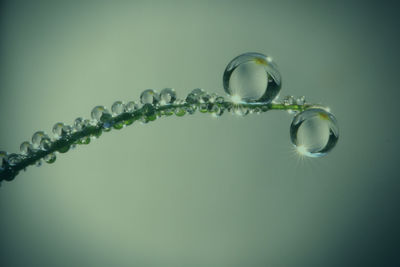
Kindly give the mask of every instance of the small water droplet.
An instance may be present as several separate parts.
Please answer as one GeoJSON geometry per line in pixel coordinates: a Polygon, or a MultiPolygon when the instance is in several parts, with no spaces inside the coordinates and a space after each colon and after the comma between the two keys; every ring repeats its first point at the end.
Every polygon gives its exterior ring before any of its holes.
{"type": "Polygon", "coordinates": [[[197,108],[198,107],[194,104],[191,104],[187,106],[186,107],[187,114],[188,113],[191,115],[195,113],[197,108]]]}
{"type": "Polygon", "coordinates": [[[286,96],[285,96],[282,101],[283,105],[287,106],[292,105],[296,102],[295,101],[294,96],[290,95],[286,96]]]}
{"type": "Polygon", "coordinates": [[[185,101],[183,100],[179,100],[175,103],[178,105],[175,109],[174,112],[176,116],[181,117],[185,115],[186,114],[186,110],[185,105],[184,107],[185,101]]]}
{"type": "Polygon", "coordinates": [[[32,142],[33,148],[38,148],[40,147],[40,143],[43,138],[48,136],[47,135],[47,134],[42,131],[38,131],[34,133],[32,137],[32,142]]]}
{"type": "Polygon", "coordinates": [[[215,101],[217,104],[223,104],[224,102],[225,101],[223,97],[219,96],[218,96],[215,101]]]}
{"type": "Polygon", "coordinates": [[[219,117],[223,114],[224,110],[223,108],[215,104],[213,105],[212,106],[210,111],[214,117],[219,117]]]}
{"type": "Polygon", "coordinates": [[[242,105],[234,105],[233,109],[232,109],[234,113],[235,114],[240,116],[244,116],[249,114],[249,109],[246,107],[242,105]]]}
{"type": "Polygon", "coordinates": [[[117,122],[119,123],[115,123],[113,126],[114,129],[119,130],[125,127],[127,125],[123,122],[117,122]]]}
{"type": "Polygon", "coordinates": [[[208,104],[206,103],[201,103],[200,105],[199,103],[199,108],[198,108],[201,113],[207,113],[208,111],[208,104]]]}
{"type": "Polygon", "coordinates": [[[75,119],[73,128],[74,132],[79,131],[80,131],[84,128],[86,127],[88,122],[83,119],[82,117],[79,117],[75,119]]]}
{"type": "Polygon", "coordinates": [[[57,122],[59,123],[55,123],[52,129],[52,131],[54,135],[55,138],[60,138],[62,135],[62,130],[64,126],[65,125],[61,122],[57,122]]]}
{"type": "Polygon", "coordinates": [[[22,154],[26,155],[30,154],[34,152],[34,149],[31,143],[27,141],[24,141],[20,146],[20,150],[22,154]]]}
{"type": "Polygon", "coordinates": [[[147,122],[152,121],[156,120],[157,117],[154,106],[151,104],[144,104],[142,108],[142,116],[140,119],[142,123],[149,123],[147,122]]]}
{"type": "Polygon", "coordinates": [[[170,88],[164,88],[160,93],[160,103],[161,105],[172,104],[176,101],[176,93],[174,89],[170,88]]]}
{"type": "Polygon", "coordinates": [[[76,142],[79,144],[85,144],[85,145],[90,143],[90,139],[91,141],[90,137],[84,137],[80,139],[76,142]]]}
{"type": "Polygon", "coordinates": [[[125,111],[125,106],[123,102],[121,101],[117,101],[115,102],[114,102],[111,108],[111,110],[114,116],[117,116],[121,114],[125,111]]]}
{"type": "Polygon", "coordinates": [[[229,94],[234,102],[262,102],[269,103],[277,97],[281,88],[281,77],[276,65],[272,60],[272,58],[259,53],[245,53],[233,59],[227,66],[223,75],[223,85],[225,92],[229,94]]]}
{"type": "Polygon", "coordinates": [[[4,168],[5,162],[6,162],[8,157],[8,153],[5,151],[0,151],[0,170],[3,170],[4,168]]]}
{"type": "Polygon", "coordinates": [[[52,143],[49,137],[46,137],[42,138],[40,145],[40,149],[45,150],[45,151],[49,150],[52,144],[52,143]]]}
{"type": "Polygon", "coordinates": [[[305,96],[301,96],[297,98],[295,102],[296,102],[297,105],[304,105],[306,101],[306,100],[305,96]]]}
{"type": "Polygon", "coordinates": [[[159,96],[155,90],[151,89],[147,89],[142,92],[140,96],[140,100],[142,104],[149,104],[156,105],[159,101],[159,96]]]}
{"type": "Polygon", "coordinates": [[[186,98],[186,102],[190,104],[193,104],[204,103],[207,98],[207,94],[204,90],[200,88],[195,88],[197,89],[192,90],[192,92],[190,92],[186,98]]]}
{"type": "Polygon", "coordinates": [[[61,153],[65,153],[69,151],[70,147],[71,146],[67,144],[66,146],[65,144],[65,146],[58,149],[57,151],[61,153]]]}
{"type": "Polygon", "coordinates": [[[139,109],[140,108],[140,104],[134,101],[131,101],[127,103],[125,107],[127,112],[133,112],[139,109]]]}
{"type": "Polygon", "coordinates": [[[55,153],[51,153],[49,154],[44,157],[44,159],[46,163],[51,164],[55,162],[56,161],[56,157],[55,153]]]}
{"type": "Polygon", "coordinates": [[[72,133],[72,127],[69,125],[64,125],[62,129],[62,136],[64,136],[68,135],[72,133]]]}
{"type": "Polygon", "coordinates": [[[294,118],[290,127],[290,135],[292,143],[300,154],[311,157],[320,157],[327,154],[337,143],[339,135],[339,131],[336,118],[329,112],[321,108],[310,108],[297,114],[294,118]]]}
{"type": "Polygon", "coordinates": [[[97,122],[103,122],[103,123],[110,120],[112,118],[111,114],[107,109],[106,107],[102,106],[97,106],[92,109],[91,114],[92,119],[96,121],[97,122]]]}
{"type": "Polygon", "coordinates": [[[19,155],[14,153],[10,154],[9,153],[7,160],[10,166],[14,166],[20,163],[22,159],[23,158],[19,155]]]}

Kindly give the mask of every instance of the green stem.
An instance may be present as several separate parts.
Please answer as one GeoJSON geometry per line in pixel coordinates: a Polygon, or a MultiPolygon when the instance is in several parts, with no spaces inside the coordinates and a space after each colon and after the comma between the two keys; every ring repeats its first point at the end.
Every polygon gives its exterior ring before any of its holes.
{"type": "MultiPolygon", "coordinates": [[[[98,122],[96,125],[88,126],[81,130],[68,135],[64,136],[57,140],[52,142],[51,146],[46,150],[37,150],[26,156],[18,154],[17,155],[22,158],[17,164],[12,165],[4,159],[2,169],[0,169],[0,184],[2,180],[10,181],[13,180],[20,171],[25,169],[30,166],[43,159],[49,154],[57,152],[63,153],[67,152],[70,146],[76,144],[84,144],[79,140],[92,137],[99,137],[105,129],[105,124],[113,125],[117,129],[114,125],[129,125],[143,117],[150,121],[154,120],[158,116],[168,116],[161,113],[166,110],[185,108],[195,105],[198,110],[201,103],[191,104],[186,103],[182,104],[176,104],[160,106],[153,106],[149,104],[144,105],[143,107],[133,112],[126,112],[113,118],[109,121],[103,122],[98,122]]],[[[262,103],[241,103],[237,104],[227,101],[220,103],[204,103],[208,105],[217,105],[218,107],[229,111],[233,109],[243,107],[252,110],[256,109],[260,112],[265,112],[269,110],[285,110],[302,111],[312,106],[308,104],[302,105],[287,105],[279,103],[272,103],[268,104],[262,103]]],[[[207,111],[203,113],[210,113],[207,111]]]]}

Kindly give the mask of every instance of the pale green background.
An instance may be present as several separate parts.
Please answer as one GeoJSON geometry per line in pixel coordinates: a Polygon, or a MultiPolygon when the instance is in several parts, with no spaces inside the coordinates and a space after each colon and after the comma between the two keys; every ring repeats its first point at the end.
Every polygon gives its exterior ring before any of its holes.
{"type": "Polygon", "coordinates": [[[59,156],[55,164],[29,168],[10,183],[4,183],[0,190],[0,266],[325,266],[400,266],[399,243],[398,92],[399,47],[397,5],[381,2],[307,2],[303,1],[241,2],[189,2],[67,1],[61,2],[3,1],[0,10],[0,150],[18,151],[20,144],[38,130],[50,131],[56,121],[70,123],[78,116],[88,117],[92,106],[103,104],[110,107],[114,100],[138,100],[141,91],[148,88],[174,87],[182,98],[195,87],[222,94],[222,74],[227,62],[242,52],[255,51],[271,55],[279,65],[284,85],[280,94],[306,95],[309,101],[328,105],[339,120],[341,133],[339,143],[332,153],[322,159],[300,159],[294,152],[289,141],[290,116],[285,112],[272,112],[240,118],[227,114],[217,120],[201,113],[183,118],[171,117],[145,125],[136,124],[121,131],[111,132],[89,145],[59,156]]]}

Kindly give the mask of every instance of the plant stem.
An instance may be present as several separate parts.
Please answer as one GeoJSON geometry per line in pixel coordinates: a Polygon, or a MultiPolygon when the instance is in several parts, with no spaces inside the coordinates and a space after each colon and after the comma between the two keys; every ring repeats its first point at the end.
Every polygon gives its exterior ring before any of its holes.
{"type": "MultiPolygon", "coordinates": [[[[162,113],[167,110],[171,110],[183,109],[195,106],[195,109],[199,109],[200,103],[192,104],[185,103],[181,104],[171,104],[160,106],[154,106],[147,104],[141,108],[132,112],[125,112],[117,116],[113,117],[110,121],[100,122],[94,125],[88,126],[79,131],[61,137],[60,139],[53,141],[49,148],[45,150],[38,149],[27,155],[15,154],[20,160],[15,164],[10,164],[10,162],[3,158],[3,165],[0,164],[0,185],[2,180],[9,181],[13,180],[21,170],[25,170],[28,166],[33,165],[42,160],[49,154],[57,152],[66,153],[71,145],[80,144],[84,144],[79,141],[84,138],[99,137],[104,130],[105,132],[105,125],[115,125],[122,124],[126,126],[142,118],[148,121],[153,121],[156,117],[169,116],[162,113]]],[[[272,103],[268,104],[262,103],[233,103],[229,101],[225,101],[221,103],[204,103],[209,106],[216,105],[221,109],[230,111],[239,108],[246,108],[250,111],[257,109],[258,112],[265,112],[271,110],[285,110],[302,111],[312,106],[308,104],[300,105],[287,105],[280,103],[272,103]]],[[[202,113],[211,113],[210,108],[208,111],[202,113]]]]}

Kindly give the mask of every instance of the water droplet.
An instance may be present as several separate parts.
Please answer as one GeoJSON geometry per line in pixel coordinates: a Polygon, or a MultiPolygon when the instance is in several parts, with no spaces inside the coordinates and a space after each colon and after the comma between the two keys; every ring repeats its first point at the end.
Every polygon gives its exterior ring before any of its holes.
{"type": "Polygon", "coordinates": [[[62,136],[65,136],[71,134],[72,130],[72,127],[69,125],[64,125],[62,129],[62,136]]]}
{"type": "Polygon", "coordinates": [[[258,106],[254,107],[251,109],[250,109],[249,113],[254,114],[261,114],[261,107],[256,107],[258,106]]]}
{"type": "Polygon", "coordinates": [[[38,167],[42,166],[42,161],[40,158],[39,160],[35,162],[35,166],[38,167]]]}
{"type": "Polygon", "coordinates": [[[56,161],[56,157],[55,153],[51,153],[47,155],[44,157],[45,162],[48,162],[46,163],[51,164],[55,162],[56,161]]]}
{"type": "Polygon", "coordinates": [[[125,127],[127,125],[123,122],[117,122],[119,123],[115,123],[113,126],[113,128],[119,130],[125,127]]]}
{"type": "Polygon", "coordinates": [[[76,142],[79,144],[85,144],[85,145],[90,143],[90,139],[91,141],[90,137],[84,137],[80,139],[76,142]]]}
{"type": "Polygon", "coordinates": [[[197,89],[192,90],[192,92],[188,94],[188,95],[186,98],[186,102],[190,104],[193,104],[204,103],[207,98],[207,94],[204,90],[200,88],[195,88],[197,89]]]}
{"type": "Polygon", "coordinates": [[[143,122],[141,123],[149,123],[147,122],[152,121],[156,120],[157,117],[154,106],[151,104],[144,104],[142,108],[142,116],[140,120],[143,122]]]}
{"type": "Polygon", "coordinates": [[[178,100],[176,104],[179,105],[175,108],[174,112],[176,116],[181,117],[185,115],[186,114],[186,110],[185,105],[184,107],[185,101],[183,100],[178,100]]]}
{"type": "Polygon", "coordinates": [[[99,138],[102,134],[102,129],[98,128],[96,128],[95,131],[92,132],[91,136],[94,140],[95,139],[99,138]]]}
{"type": "Polygon", "coordinates": [[[295,103],[295,100],[293,96],[289,95],[287,96],[285,96],[282,101],[283,105],[287,106],[292,105],[295,103]]]}
{"type": "Polygon", "coordinates": [[[297,105],[304,105],[306,101],[305,96],[301,96],[297,98],[296,101],[295,101],[297,105]]]}
{"type": "Polygon", "coordinates": [[[6,162],[8,157],[8,153],[5,151],[0,151],[0,170],[3,170],[4,168],[5,162],[6,162]]]}
{"type": "Polygon", "coordinates": [[[42,131],[38,131],[34,133],[32,137],[32,142],[33,148],[38,148],[40,147],[40,143],[43,138],[48,136],[46,135],[48,134],[46,134],[42,131]]]}
{"type": "Polygon", "coordinates": [[[73,128],[76,133],[76,131],[80,131],[84,128],[88,126],[88,121],[87,121],[80,117],[79,117],[77,118],[76,118],[74,122],[74,126],[73,128]]]}
{"type": "Polygon", "coordinates": [[[210,112],[211,112],[214,117],[219,117],[223,114],[224,110],[223,108],[218,106],[219,105],[214,104],[211,108],[210,112]]]}
{"type": "Polygon", "coordinates": [[[127,103],[125,107],[126,109],[126,111],[131,112],[133,112],[139,109],[140,108],[140,104],[138,104],[138,103],[134,101],[131,101],[127,103]]]}
{"type": "Polygon", "coordinates": [[[281,77],[276,65],[271,58],[259,53],[245,53],[233,59],[227,66],[223,75],[223,84],[225,92],[229,94],[234,102],[262,102],[269,103],[276,98],[281,88],[281,77]]]}
{"type": "Polygon", "coordinates": [[[42,139],[40,145],[40,147],[41,149],[47,151],[45,150],[49,150],[52,144],[52,143],[49,137],[45,137],[43,138],[42,139]]]}
{"type": "Polygon", "coordinates": [[[9,155],[8,156],[7,160],[10,166],[14,166],[20,163],[22,159],[22,157],[20,155],[13,153],[9,155]]]}
{"type": "Polygon", "coordinates": [[[158,103],[159,101],[159,97],[156,91],[151,89],[147,89],[142,92],[140,96],[140,100],[142,104],[150,104],[154,105],[158,103]]]}
{"type": "Polygon", "coordinates": [[[186,106],[186,110],[190,115],[194,114],[197,108],[198,107],[194,104],[189,104],[191,105],[186,106]]]}
{"type": "Polygon", "coordinates": [[[115,102],[114,102],[111,108],[111,110],[114,116],[116,116],[122,114],[125,110],[125,106],[123,102],[121,101],[117,101],[115,102]]]}
{"type": "Polygon", "coordinates": [[[96,121],[97,122],[103,122],[103,123],[110,120],[112,118],[111,114],[107,109],[106,107],[102,106],[97,106],[92,109],[91,114],[92,119],[96,121]]]}
{"type": "Polygon", "coordinates": [[[174,108],[165,108],[167,109],[163,109],[161,112],[161,115],[168,116],[170,116],[174,114],[174,108]]]}
{"type": "Polygon", "coordinates": [[[27,155],[34,152],[34,149],[31,143],[27,141],[24,141],[20,146],[20,150],[22,154],[27,155]]]}
{"type": "Polygon", "coordinates": [[[244,116],[249,114],[249,112],[250,112],[248,108],[242,105],[234,105],[233,109],[232,109],[234,113],[235,114],[240,116],[244,116]]]}
{"type": "Polygon", "coordinates": [[[218,104],[223,104],[225,100],[224,99],[223,97],[219,96],[215,99],[215,102],[218,104]]]}
{"type": "Polygon", "coordinates": [[[170,88],[164,88],[160,93],[160,103],[161,105],[172,104],[175,102],[176,98],[176,93],[174,89],[170,88]]]}
{"type": "Polygon", "coordinates": [[[57,151],[61,153],[65,153],[69,151],[70,147],[71,146],[67,144],[66,146],[65,144],[65,146],[58,149],[57,151]]]}
{"type": "Polygon", "coordinates": [[[60,138],[62,135],[62,130],[64,126],[64,124],[60,122],[59,122],[55,124],[54,125],[52,129],[52,133],[53,132],[55,138],[60,138]]]}
{"type": "Polygon", "coordinates": [[[208,112],[208,104],[206,103],[202,103],[198,106],[200,107],[198,108],[201,113],[205,113],[208,112]]]}
{"type": "Polygon", "coordinates": [[[319,157],[327,154],[336,144],[338,140],[339,134],[338,124],[336,119],[332,114],[321,108],[310,108],[297,114],[294,118],[290,127],[290,133],[291,141],[300,154],[311,157],[319,157]]]}

